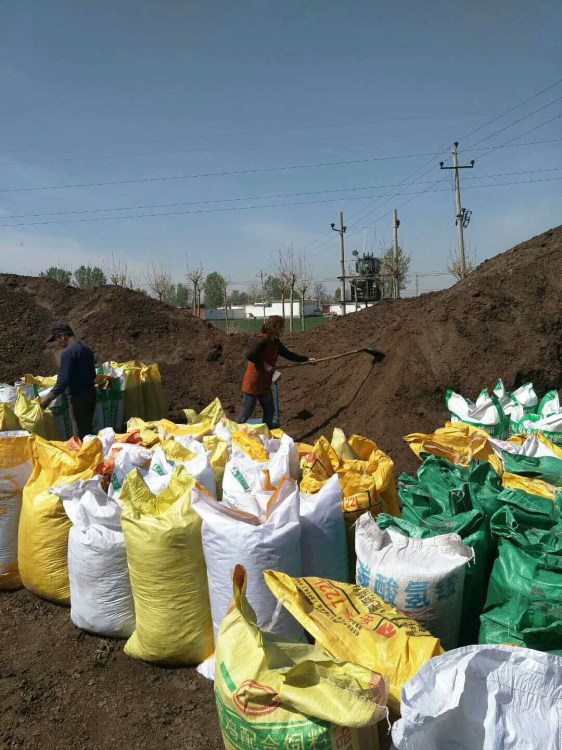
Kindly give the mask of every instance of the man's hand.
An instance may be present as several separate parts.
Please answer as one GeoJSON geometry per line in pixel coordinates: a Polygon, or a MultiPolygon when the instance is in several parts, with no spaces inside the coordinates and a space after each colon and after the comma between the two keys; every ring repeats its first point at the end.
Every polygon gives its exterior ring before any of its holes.
{"type": "Polygon", "coordinates": [[[50,405],[51,401],[48,397],[45,397],[40,400],[40,405],[43,410],[47,409],[50,405]]]}
{"type": "Polygon", "coordinates": [[[307,363],[315,365],[317,364],[317,362],[316,358],[311,358],[313,357],[309,358],[308,357],[307,363]]]}
{"type": "Polygon", "coordinates": [[[272,366],[264,362],[263,365],[265,372],[273,372],[275,368],[272,366]]]}

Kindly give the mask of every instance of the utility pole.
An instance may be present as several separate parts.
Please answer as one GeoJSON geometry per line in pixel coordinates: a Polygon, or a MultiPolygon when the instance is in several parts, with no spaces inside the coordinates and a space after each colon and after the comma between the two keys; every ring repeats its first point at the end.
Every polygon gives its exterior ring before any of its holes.
{"type": "Polygon", "coordinates": [[[346,313],[346,292],[345,281],[346,277],[345,270],[345,255],[344,234],[346,231],[346,227],[343,222],[343,212],[340,212],[340,226],[337,230],[334,223],[331,224],[332,230],[338,232],[340,236],[340,300],[344,316],[346,313]]]}
{"type": "Polygon", "coordinates": [[[264,287],[263,270],[261,270],[259,276],[261,280],[262,301],[263,311],[263,321],[265,324],[266,318],[266,311],[265,294],[264,287]]]}
{"type": "Polygon", "coordinates": [[[416,297],[419,296],[419,274],[416,274],[415,277],[415,295],[416,297]]]}
{"type": "Polygon", "coordinates": [[[458,165],[458,147],[459,143],[455,141],[452,153],[453,161],[453,167],[448,167],[444,166],[444,162],[440,162],[440,169],[454,169],[455,204],[456,214],[456,223],[458,230],[459,253],[460,271],[463,279],[467,275],[466,270],[466,262],[464,242],[463,229],[469,224],[471,212],[461,207],[461,199],[459,169],[473,168],[476,162],[472,159],[469,165],[458,165]]]}
{"type": "Polygon", "coordinates": [[[400,295],[398,271],[398,228],[400,224],[397,213],[397,209],[393,209],[393,250],[394,272],[394,299],[399,298],[400,295]]]}

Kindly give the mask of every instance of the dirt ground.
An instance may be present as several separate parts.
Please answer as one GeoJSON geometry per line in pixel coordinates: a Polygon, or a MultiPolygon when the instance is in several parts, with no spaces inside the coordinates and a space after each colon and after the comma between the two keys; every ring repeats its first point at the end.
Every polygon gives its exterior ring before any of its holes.
{"type": "Polygon", "coordinates": [[[46,602],[23,590],[0,594],[0,632],[3,638],[0,653],[0,748],[19,750],[91,750],[122,749],[131,750],[208,750],[218,750],[223,747],[218,724],[212,685],[191,668],[164,669],[131,659],[123,654],[123,641],[109,641],[84,634],[71,623],[69,609],[46,602]]]}
{"type": "MultiPolygon", "coordinates": [[[[382,303],[361,313],[331,322],[312,332],[285,337],[290,348],[318,357],[371,345],[388,353],[384,363],[374,366],[367,355],[284,371],[281,383],[282,425],[293,437],[309,441],[338,427],[374,438],[394,459],[397,472],[415,470],[417,464],[402,438],[407,433],[434,430],[446,420],[445,395],[448,387],[475,398],[481,388],[491,387],[500,376],[510,389],[532,379],[539,393],[562,386],[562,227],[557,227],[485,263],[462,282],[445,291],[411,299],[382,303]]],[[[123,655],[122,645],[81,634],[70,622],[68,611],[21,592],[0,594],[0,706],[0,748],[43,749],[129,748],[133,749],[222,748],[211,686],[192,669],[167,670],[134,661],[123,655]]],[[[185,407],[200,408],[218,395],[231,415],[237,410],[248,335],[227,335],[184,311],[164,305],[139,293],[107,286],[87,293],[45,279],[0,275],[0,379],[10,382],[24,373],[53,374],[57,363],[44,342],[54,319],[67,319],[95,351],[98,359],[139,359],[159,363],[173,418],[185,407]]]]}

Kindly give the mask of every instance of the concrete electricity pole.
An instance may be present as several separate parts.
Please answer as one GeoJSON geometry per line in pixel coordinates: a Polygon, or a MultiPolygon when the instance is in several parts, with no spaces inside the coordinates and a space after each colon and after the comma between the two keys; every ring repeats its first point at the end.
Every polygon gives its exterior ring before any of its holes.
{"type": "Polygon", "coordinates": [[[459,143],[455,141],[452,153],[453,161],[453,167],[448,167],[444,166],[444,162],[440,162],[440,169],[454,169],[455,204],[456,214],[456,223],[458,230],[459,254],[460,271],[463,279],[466,275],[466,262],[464,242],[463,229],[469,224],[471,212],[461,207],[461,199],[460,186],[459,169],[473,168],[476,162],[472,159],[469,165],[458,165],[458,147],[459,143]]]}
{"type": "Polygon", "coordinates": [[[331,223],[332,230],[338,232],[340,236],[340,304],[341,302],[344,316],[346,313],[346,296],[345,277],[346,279],[345,270],[345,254],[344,235],[346,231],[346,227],[343,222],[343,212],[340,212],[340,228],[336,230],[335,223],[331,223]]]}
{"type": "Polygon", "coordinates": [[[394,287],[393,293],[394,299],[399,298],[400,294],[398,270],[398,228],[400,224],[397,213],[397,209],[393,209],[393,251],[394,271],[393,285],[394,287]]]}

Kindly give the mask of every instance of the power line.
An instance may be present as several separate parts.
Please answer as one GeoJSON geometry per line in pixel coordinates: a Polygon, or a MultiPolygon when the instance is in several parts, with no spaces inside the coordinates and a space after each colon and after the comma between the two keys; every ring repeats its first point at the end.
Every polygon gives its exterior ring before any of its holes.
{"type": "MultiPolygon", "coordinates": [[[[328,123],[324,122],[315,124],[290,126],[283,128],[270,128],[248,131],[234,131],[210,134],[211,138],[217,138],[235,136],[254,135],[264,133],[280,133],[305,130],[345,127],[360,125],[384,124],[390,122],[408,121],[422,119],[440,119],[444,117],[463,117],[488,113],[488,111],[480,111],[434,114],[420,114],[404,117],[389,117],[379,120],[355,120],[351,122],[337,123],[328,123]]],[[[141,139],[131,139],[106,142],[95,144],[90,143],[58,146],[46,148],[18,148],[2,149],[0,153],[21,153],[55,151],[66,151],[73,148],[96,148],[116,145],[120,146],[133,144],[152,143],[167,141],[183,141],[188,139],[192,136],[183,135],[141,139]]]]}
{"type": "Polygon", "coordinates": [[[516,105],[484,124],[476,128],[467,134],[463,136],[463,141],[468,139],[475,133],[487,127],[507,115],[543,94],[561,84],[562,83],[562,79],[559,80],[520,103],[516,105]]]}
{"type": "MultiPolygon", "coordinates": [[[[28,222],[0,224],[1,227],[40,226],[38,225],[85,223],[105,221],[111,221],[166,216],[166,217],[212,213],[227,212],[310,205],[340,201],[339,197],[309,201],[298,201],[286,203],[262,204],[247,206],[237,206],[174,212],[159,212],[121,216],[108,216],[77,219],[65,219],[50,221],[28,222]]],[[[491,187],[526,184],[562,180],[562,176],[532,180],[497,183],[492,183],[488,185],[481,185],[467,186],[466,189],[483,189],[491,187]]],[[[442,190],[431,190],[431,187],[443,181],[444,178],[430,184],[424,190],[412,193],[412,197],[400,204],[397,208],[405,205],[418,196],[428,192],[448,192],[449,188],[442,190]]],[[[358,196],[347,200],[372,200],[377,196],[358,196]]],[[[392,209],[374,221],[375,222],[392,212],[392,209]]],[[[313,257],[318,253],[314,252],[308,257],[313,257]]],[[[411,193],[402,193],[409,196],[411,193]]]]}
{"type": "Polygon", "coordinates": [[[25,192],[95,187],[129,184],[134,184],[191,179],[259,173],[278,171],[283,171],[344,165],[402,159],[417,158],[430,155],[426,154],[412,154],[372,157],[360,159],[293,165],[287,165],[239,170],[204,173],[188,175],[178,175],[144,178],[134,178],[121,180],[48,186],[39,186],[20,188],[0,188],[0,193],[11,192],[25,192]]]}
{"type": "MultiPolygon", "coordinates": [[[[187,201],[168,203],[145,204],[129,206],[113,207],[34,213],[14,214],[0,217],[0,219],[32,218],[125,211],[132,211],[159,208],[167,208],[194,205],[204,205],[246,201],[285,198],[327,194],[343,192],[356,192],[366,190],[400,187],[400,183],[394,184],[371,185],[335,188],[323,190],[261,195],[254,196],[236,197],[195,201],[187,201]]],[[[560,171],[562,167],[488,174],[465,178],[466,180],[475,179],[479,180],[499,177],[560,171]]],[[[361,196],[355,200],[370,198],[373,196],[361,196]]],[[[426,184],[434,184],[434,180],[425,181],[426,184]]],[[[424,184],[424,181],[417,180],[415,184],[424,184]]]]}
{"type": "Polygon", "coordinates": [[[513,122],[500,129],[476,142],[471,148],[472,149],[476,146],[493,137],[518,124],[524,120],[538,113],[562,100],[562,95],[560,97],[525,115],[513,122]]]}
{"type": "MultiPolygon", "coordinates": [[[[318,137],[318,136],[295,140],[282,140],[253,143],[241,143],[168,149],[164,150],[155,150],[140,152],[130,152],[122,151],[105,154],[95,154],[83,156],[57,157],[47,157],[47,162],[65,162],[96,161],[108,159],[123,159],[148,157],[175,154],[201,153],[236,149],[257,148],[284,145],[294,145],[307,144],[312,142],[329,141],[340,138],[349,138],[349,134],[344,133],[318,137]]],[[[429,128],[416,128],[415,133],[434,131],[440,129],[450,128],[450,125],[440,125],[429,128]]],[[[389,134],[405,134],[412,133],[412,130],[393,130],[389,131],[377,132],[377,136],[389,134]]],[[[367,133],[354,133],[352,138],[374,138],[375,134],[371,131],[367,133]]],[[[21,159],[17,161],[0,162],[0,166],[19,166],[23,163],[21,159]]]]}

